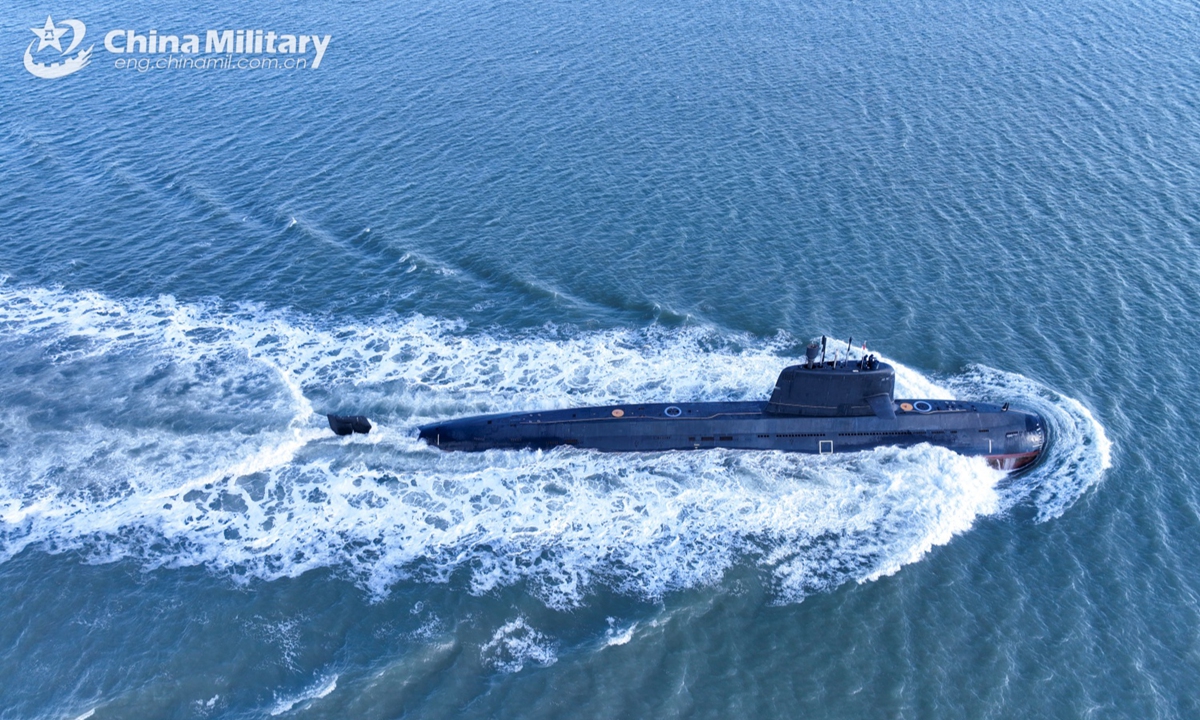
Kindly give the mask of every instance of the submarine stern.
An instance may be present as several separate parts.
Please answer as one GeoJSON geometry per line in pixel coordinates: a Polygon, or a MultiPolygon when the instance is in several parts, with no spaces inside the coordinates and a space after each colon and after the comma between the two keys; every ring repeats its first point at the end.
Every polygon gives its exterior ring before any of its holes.
{"type": "Polygon", "coordinates": [[[446,421],[422,426],[418,428],[418,438],[432,447],[448,451],[475,451],[504,446],[503,440],[493,430],[491,419],[487,416],[479,416],[446,421]]]}

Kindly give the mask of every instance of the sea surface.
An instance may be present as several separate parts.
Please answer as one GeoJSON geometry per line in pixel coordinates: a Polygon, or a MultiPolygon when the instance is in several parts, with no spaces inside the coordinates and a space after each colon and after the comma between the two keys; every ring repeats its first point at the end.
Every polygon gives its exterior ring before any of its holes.
{"type": "Polygon", "coordinates": [[[255,10],[244,4],[91,0],[65,7],[13,0],[0,38],[0,718],[1200,718],[1200,359],[1200,6],[1163,0],[694,2],[561,0],[308,2],[255,10]],[[415,440],[417,425],[464,414],[609,403],[757,399],[822,334],[868,348],[898,366],[899,395],[995,400],[1044,414],[1054,438],[1035,470],[1009,479],[978,460],[928,446],[822,457],[727,450],[613,455],[585,451],[442,453],[415,440]],[[228,27],[332,37],[318,69],[121,69],[103,43],[109,29],[181,35],[228,27]],[[34,78],[20,58],[47,16],[86,22],[91,64],[66,78],[34,78]],[[325,412],[367,414],[377,426],[368,436],[335,437],[324,423],[325,412]]]}

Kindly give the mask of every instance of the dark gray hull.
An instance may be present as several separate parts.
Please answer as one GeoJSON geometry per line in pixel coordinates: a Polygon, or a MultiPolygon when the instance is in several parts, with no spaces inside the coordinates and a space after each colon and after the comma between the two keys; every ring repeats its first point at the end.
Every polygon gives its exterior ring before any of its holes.
{"type": "Polygon", "coordinates": [[[715,448],[774,450],[820,454],[858,451],[883,446],[909,446],[927,442],[969,456],[985,456],[993,466],[1007,471],[1023,468],[1035,461],[1046,442],[1045,424],[1039,416],[988,404],[935,400],[894,400],[894,419],[870,415],[842,417],[816,417],[768,413],[768,402],[725,402],[627,405],[468,417],[420,427],[420,438],[443,450],[478,451],[492,449],[551,448],[563,445],[612,452],[645,452],[715,448]]]}

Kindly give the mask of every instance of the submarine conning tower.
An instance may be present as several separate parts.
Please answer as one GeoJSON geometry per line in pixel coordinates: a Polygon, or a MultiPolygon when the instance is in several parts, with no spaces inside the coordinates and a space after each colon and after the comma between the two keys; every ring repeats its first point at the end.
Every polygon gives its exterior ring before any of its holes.
{"type": "Polygon", "coordinates": [[[858,360],[817,362],[810,351],[808,363],[783,368],[765,410],[769,414],[823,417],[877,416],[890,419],[895,417],[893,402],[895,375],[893,367],[870,355],[858,360]]]}

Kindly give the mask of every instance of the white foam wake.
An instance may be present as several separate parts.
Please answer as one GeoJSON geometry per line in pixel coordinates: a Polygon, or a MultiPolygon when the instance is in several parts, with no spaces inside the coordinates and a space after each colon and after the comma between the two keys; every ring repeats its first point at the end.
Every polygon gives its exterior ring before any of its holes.
{"type": "Polygon", "coordinates": [[[524,334],[478,331],[459,323],[416,316],[349,325],[249,306],[182,304],[170,298],[119,302],[101,295],[0,286],[0,448],[0,561],[32,545],[53,552],[75,549],[100,562],[131,556],[152,567],[202,564],[235,578],[276,578],[318,567],[338,567],[379,595],[402,577],[441,581],[461,572],[477,592],[525,581],[549,604],[569,607],[599,584],[644,597],[715,581],[735,562],[755,562],[773,575],[782,602],[850,580],[864,581],[892,572],[971,527],[977,517],[1030,501],[1044,518],[1059,514],[1098,478],[1109,460],[1103,431],[1079,404],[1016,376],[982,369],[939,383],[897,363],[899,393],[919,397],[983,396],[993,392],[1043,412],[1055,427],[1054,455],[1027,480],[1009,487],[981,461],[927,446],[824,457],[737,451],[612,455],[582,451],[441,453],[414,440],[416,424],[464,413],[613,402],[633,397],[656,401],[756,399],[766,395],[797,341],[782,336],[769,342],[707,328],[582,332],[551,327],[524,334]],[[367,412],[380,426],[367,437],[334,438],[313,410],[367,412]]]}
{"type": "Polygon", "coordinates": [[[525,618],[519,617],[501,626],[489,641],[481,647],[481,660],[502,672],[513,673],[521,671],[526,663],[532,662],[544,666],[553,665],[557,660],[552,641],[540,632],[529,626],[525,618]]]}
{"type": "Polygon", "coordinates": [[[1090,487],[1099,481],[1111,464],[1112,446],[1103,427],[1082,403],[1023,376],[975,364],[962,374],[946,380],[946,385],[959,395],[1000,402],[1016,399],[1023,408],[1040,413],[1050,428],[1050,444],[1035,467],[1001,486],[1001,501],[1005,508],[1026,500],[1032,500],[1041,521],[1059,517],[1090,487]]]}
{"type": "Polygon", "coordinates": [[[335,691],[337,687],[338,674],[333,674],[332,676],[319,678],[315,684],[298,694],[284,697],[276,701],[270,712],[270,716],[278,716],[289,712],[298,705],[323,698],[335,691]]]}

